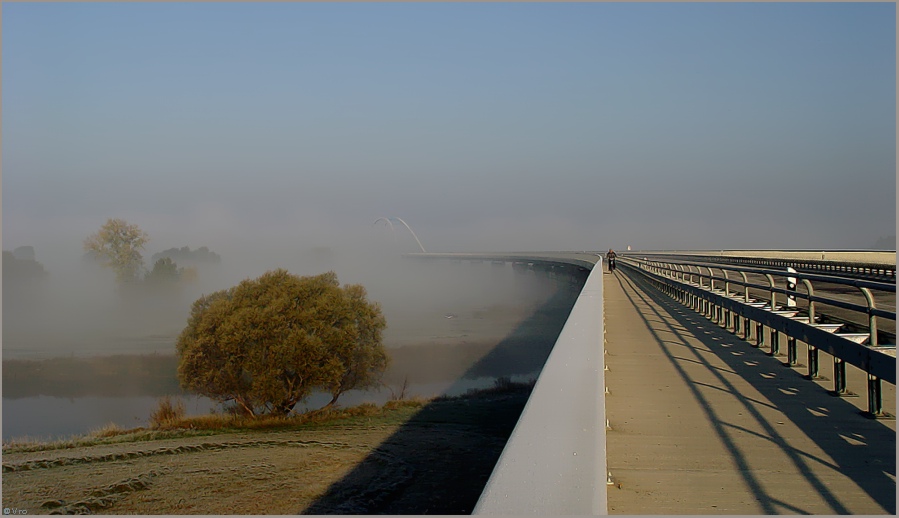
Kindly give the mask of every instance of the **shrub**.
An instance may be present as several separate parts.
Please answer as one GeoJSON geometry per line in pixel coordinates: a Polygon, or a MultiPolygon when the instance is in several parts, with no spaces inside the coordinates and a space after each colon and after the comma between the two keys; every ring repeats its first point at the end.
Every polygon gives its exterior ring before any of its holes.
{"type": "Polygon", "coordinates": [[[151,428],[159,428],[183,419],[185,415],[185,410],[183,402],[179,399],[174,404],[171,397],[167,395],[159,399],[156,408],[150,415],[149,422],[151,428]]]}

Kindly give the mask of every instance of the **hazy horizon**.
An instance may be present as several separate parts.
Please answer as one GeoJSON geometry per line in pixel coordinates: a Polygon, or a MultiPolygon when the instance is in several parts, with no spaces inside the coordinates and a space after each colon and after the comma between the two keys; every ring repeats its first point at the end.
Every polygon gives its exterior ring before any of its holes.
{"type": "MultiPolygon", "coordinates": [[[[312,247],[352,247],[383,229],[371,228],[377,217],[401,217],[409,223],[429,251],[588,250],[608,249],[865,248],[895,233],[895,4],[652,4],[578,3],[574,4],[12,3],[3,5],[3,249],[31,244],[49,270],[81,253],[81,241],[109,218],[123,218],[150,233],[146,257],[168,248],[209,246],[226,260],[245,250],[260,250],[268,259],[312,247]]],[[[400,246],[416,245],[403,234],[400,246]]]]}

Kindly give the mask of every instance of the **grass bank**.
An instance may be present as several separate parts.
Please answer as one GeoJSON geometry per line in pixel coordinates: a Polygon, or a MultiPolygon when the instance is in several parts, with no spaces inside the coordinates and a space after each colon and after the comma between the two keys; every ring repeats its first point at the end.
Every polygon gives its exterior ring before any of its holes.
{"type": "MultiPolygon", "coordinates": [[[[261,431],[298,431],[325,428],[329,426],[346,426],[365,425],[390,426],[403,423],[428,404],[446,402],[468,402],[493,396],[512,395],[528,395],[533,387],[534,381],[524,383],[514,382],[504,377],[496,380],[493,387],[468,391],[463,395],[428,398],[417,397],[391,400],[382,405],[367,403],[345,408],[340,406],[285,416],[248,416],[220,413],[190,416],[183,416],[176,413],[151,420],[153,426],[127,429],[111,424],[96,429],[87,434],[60,440],[48,441],[26,438],[17,438],[2,445],[3,454],[34,452],[157,440],[207,436],[225,433],[239,433],[261,431]]],[[[160,400],[160,406],[172,399],[164,395],[160,400]]]]}
{"type": "Polygon", "coordinates": [[[10,444],[3,446],[3,502],[32,514],[63,513],[134,514],[468,514],[472,510],[526,402],[533,385],[499,382],[495,387],[459,396],[389,402],[381,406],[365,405],[288,417],[247,419],[216,415],[170,423],[157,429],[99,430],[93,435],[50,443],[10,444]]]}

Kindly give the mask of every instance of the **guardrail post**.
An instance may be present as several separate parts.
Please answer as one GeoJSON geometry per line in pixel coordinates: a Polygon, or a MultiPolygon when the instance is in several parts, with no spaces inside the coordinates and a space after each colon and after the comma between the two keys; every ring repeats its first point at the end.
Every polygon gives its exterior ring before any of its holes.
{"type": "Polygon", "coordinates": [[[875,309],[875,303],[872,295],[869,289],[864,287],[859,288],[862,292],[866,299],[868,308],[869,330],[870,336],[869,341],[869,345],[873,347],[878,347],[877,328],[877,318],[872,310],[875,309]]]}
{"type": "Polygon", "coordinates": [[[787,336],[787,365],[792,366],[797,366],[797,342],[795,338],[791,336],[787,336]]]}
{"type": "Polygon", "coordinates": [[[749,288],[747,285],[748,283],[748,279],[745,273],[746,272],[740,271],[739,273],[741,274],[743,282],[744,292],[744,302],[748,303],[750,301],[750,297],[749,288]]]}
{"type": "Polygon", "coordinates": [[[772,311],[776,309],[776,292],[774,291],[775,287],[775,283],[773,278],[771,275],[766,273],[765,276],[768,279],[770,287],[770,307],[772,311]]]}
{"type": "MultiPolygon", "coordinates": [[[[700,313],[707,318],[709,317],[709,305],[708,300],[704,297],[700,295],[700,313]]],[[[702,282],[701,266],[697,266],[697,270],[699,271],[699,287],[703,288],[705,287],[702,282]]],[[[712,284],[711,275],[711,270],[709,267],[710,277],[710,285],[712,284]]]]}
{"type": "Polygon", "coordinates": [[[751,322],[750,317],[744,316],[742,317],[743,323],[743,339],[747,341],[751,339],[751,322]]]}
{"type": "Polygon", "coordinates": [[[830,392],[831,395],[845,397],[853,397],[858,395],[847,390],[846,367],[845,361],[839,358],[835,357],[833,358],[834,364],[834,390],[830,392]]]}
{"type": "MultiPolygon", "coordinates": [[[[750,300],[749,287],[747,286],[748,282],[748,279],[744,271],[740,271],[743,280],[744,294],[744,302],[748,304],[750,300]]],[[[748,341],[750,338],[750,319],[747,317],[742,317],[743,325],[743,339],[748,341]]],[[[737,320],[741,320],[741,316],[736,316],[737,320]]]]}
{"type": "MultiPolygon", "coordinates": [[[[819,374],[819,358],[818,349],[811,344],[807,344],[807,353],[808,373],[806,378],[811,380],[822,379],[819,374]]],[[[815,309],[814,290],[810,281],[806,279],[800,279],[806,288],[808,299],[808,316],[810,325],[814,325],[816,320],[815,309]]]]}
{"type": "MultiPolygon", "coordinates": [[[[867,376],[868,380],[868,411],[867,415],[870,417],[882,417],[886,415],[883,411],[882,406],[882,392],[881,379],[868,373],[867,376]]],[[[876,308],[872,294],[868,288],[862,287],[860,289],[865,297],[868,305],[869,329],[869,345],[872,347],[878,347],[877,326],[877,318],[873,311],[876,308]]]]}
{"type": "Polygon", "coordinates": [[[772,356],[778,355],[780,353],[779,346],[779,332],[775,329],[771,327],[770,334],[770,342],[771,340],[769,355],[772,356]]]}
{"type": "Polygon", "coordinates": [[[818,349],[810,344],[807,344],[808,350],[808,373],[806,378],[811,380],[820,379],[819,372],[819,366],[818,349]]]}
{"type": "MultiPolygon", "coordinates": [[[[769,274],[764,274],[769,282],[769,287],[771,288],[770,295],[770,307],[773,312],[776,307],[776,293],[774,290],[775,285],[773,277],[769,274]]],[[[771,349],[768,355],[776,355],[779,351],[778,336],[776,331],[772,328],[771,331],[771,349]]],[[[763,338],[764,326],[761,322],[757,324],[757,346],[759,347],[763,346],[763,338]]]]}
{"type": "Polygon", "coordinates": [[[816,317],[815,312],[814,290],[811,282],[806,279],[801,279],[806,288],[808,297],[808,308],[809,324],[814,325],[816,317]]]}
{"type": "MultiPolygon", "coordinates": [[[[708,302],[709,306],[709,317],[713,323],[720,324],[720,306],[712,302],[711,295],[708,302]]],[[[713,293],[715,289],[714,277],[714,273],[711,267],[707,267],[709,272],[710,283],[709,288],[710,293],[713,293]]]]}
{"type": "Polygon", "coordinates": [[[881,380],[877,377],[868,374],[868,411],[869,417],[881,417],[886,416],[882,408],[882,393],[881,380]]]}
{"type": "MultiPolygon", "coordinates": [[[[724,328],[727,329],[731,328],[732,313],[728,308],[723,308],[724,322],[724,328]]],[[[723,274],[725,278],[725,287],[724,285],[725,298],[730,297],[730,288],[729,277],[726,269],[721,268],[723,274]]]]}

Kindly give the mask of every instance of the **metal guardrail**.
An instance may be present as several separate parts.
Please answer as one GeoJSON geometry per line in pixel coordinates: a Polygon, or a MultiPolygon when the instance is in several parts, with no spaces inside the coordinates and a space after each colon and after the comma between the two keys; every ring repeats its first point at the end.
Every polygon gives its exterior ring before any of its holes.
{"type": "Polygon", "coordinates": [[[704,314],[720,325],[743,337],[747,341],[751,339],[751,323],[756,323],[755,346],[763,346],[765,328],[770,329],[770,355],[779,355],[779,337],[781,333],[788,337],[787,365],[797,366],[796,341],[802,341],[808,345],[808,379],[819,378],[818,351],[824,351],[834,358],[834,395],[847,394],[845,369],[847,362],[866,372],[868,377],[868,414],[875,417],[883,416],[881,380],[896,384],[895,345],[879,346],[877,342],[877,318],[896,319],[895,313],[876,308],[871,293],[872,289],[895,293],[895,284],[804,273],[720,265],[712,266],[683,261],[642,260],[631,257],[620,257],[618,263],[626,269],[640,274],[657,288],[684,304],[704,314]],[[815,306],[820,303],[863,313],[868,317],[869,333],[838,333],[840,325],[818,324],[815,306]],[[865,306],[814,294],[812,280],[854,286],[860,290],[866,301],[865,306]],[[778,287],[773,278],[777,277],[797,277],[807,289],[805,293],[778,287]],[[779,305],[777,301],[777,294],[808,300],[806,314],[802,315],[799,308],[779,305]],[[769,300],[754,300],[749,295],[749,287],[768,291],[769,300]],[[749,282],[746,273],[765,275],[768,286],[749,282]],[[743,287],[743,293],[730,291],[733,284],[743,287]],[[741,279],[729,277],[728,271],[739,273],[741,279]],[[713,268],[722,272],[720,276],[713,273],[713,268]]]}
{"type": "MultiPolygon", "coordinates": [[[[642,255],[651,256],[653,260],[675,260],[688,258],[696,261],[734,265],[782,268],[791,267],[799,272],[837,274],[845,277],[878,280],[896,283],[896,264],[860,260],[848,261],[817,259],[806,257],[776,257],[744,256],[692,253],[688,255],[646,252],[642,255]]],[[[623,252],[623,256],[638,257],[642,254],[623,252]]]]}

